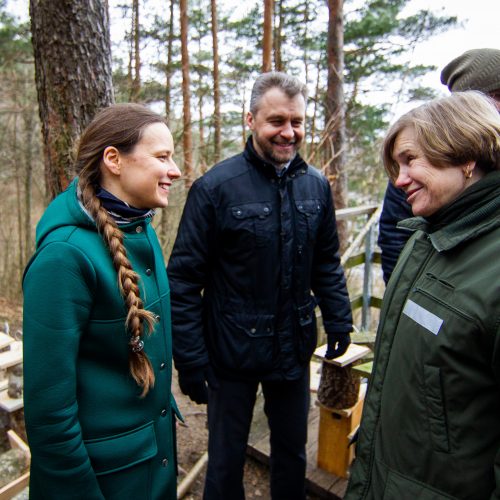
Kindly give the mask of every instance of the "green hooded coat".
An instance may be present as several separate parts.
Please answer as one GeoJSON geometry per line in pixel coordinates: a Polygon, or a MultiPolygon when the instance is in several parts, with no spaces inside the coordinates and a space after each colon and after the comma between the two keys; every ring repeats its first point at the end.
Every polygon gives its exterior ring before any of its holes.
{"type": "Polygon", "coordinates": [[[144,398],[140,398],[141,391],[128,372],[129,336],[125,328],[126,309],[118,288],[117,275],[102,237],[98,234],[94,223],[77,200],[76,180],[50,204],[37,227],[37,250],[26,269],[23,283],[24,299],[24,391],[26,427],[32,455],[30,485],[30,499],[66,499],[99,500],[106,499],[176,499],[175,402],[171,394],[171,330],[169,288],[162,253],[149,219],[122,226],[125,247],[133,268],[140,276],[141,297],[146,308],[158,316],[153,334],[145,337],[145,350],[151,361],[156,379],[154,387],[144,398]]]}
{"type": "Polygon", "coordinates": [[[427,221],[421,218],[408,219],[405,224],[416,231],[403,250],[386,291],[377,338],[374,369],[365,403],[355,460],[345,500],[365,499],[378,500],[418,500],[456,499],[481,500],[500,497],[500,172],[492,172],[467,189],[457,200],[427,221]]]}

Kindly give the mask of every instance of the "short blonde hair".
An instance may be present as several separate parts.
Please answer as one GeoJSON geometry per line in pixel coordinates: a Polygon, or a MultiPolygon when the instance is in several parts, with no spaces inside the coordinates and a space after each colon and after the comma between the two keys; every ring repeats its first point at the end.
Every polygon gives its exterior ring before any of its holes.
{"type": "Polygon", "coordinates": [[[449,96],[431,101],[412,110],[400,117],[390,128],[386,135],[382,148],[382,158],[385,170],[393,182],[399,174],[399,167],[393,156],[394,145],[398,135],[406,128],[413,128],[419,146],[427,159],[432,165],[438,167],[463,165],[472,161],[485,173],[495,170],[500,170],[500,115],[496,109],[492,99],[477,91],[454,92],[449,96]]]}

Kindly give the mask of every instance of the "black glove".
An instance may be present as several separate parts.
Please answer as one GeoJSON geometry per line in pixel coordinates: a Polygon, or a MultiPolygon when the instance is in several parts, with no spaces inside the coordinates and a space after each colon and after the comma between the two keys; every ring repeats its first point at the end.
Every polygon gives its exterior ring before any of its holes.
{"type": "Polygon", "coordinates": [[[178,370],[178,382],[182,393],[190,397],[190,399],[198,404],[206,404],[208,401],[208,396],[207,383],[212,389],[216,389],[218,386],[217,380],[213,371],[210,365],[205,365],[205,366],[193,368],[188,370],[178,370]]]}
{"type": "Polygon", "coordinates": [[[328,333],[327,336],[327,350],[325,356],[326,359],[334,359],[344,354],[346,351],[351,341],[349,333],[328,333]]]}

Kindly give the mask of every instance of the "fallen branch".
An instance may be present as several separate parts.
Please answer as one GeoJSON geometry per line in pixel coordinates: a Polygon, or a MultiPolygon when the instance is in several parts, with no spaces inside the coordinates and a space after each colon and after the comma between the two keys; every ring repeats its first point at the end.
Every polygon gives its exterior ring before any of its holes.
{"type": "Polygon", "coordinates": [[[200,473],[206,464],[208,460],[208,452],[205,452],[195,464],[177,488],[177,496],[178,500],[182,499],[189,489],[194,481],[200,473]]]}

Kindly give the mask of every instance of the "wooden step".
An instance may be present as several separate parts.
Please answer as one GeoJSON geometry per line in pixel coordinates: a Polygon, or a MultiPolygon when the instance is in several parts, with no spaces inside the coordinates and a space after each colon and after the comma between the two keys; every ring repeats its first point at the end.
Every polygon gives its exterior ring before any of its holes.
{"type": "Polygon", "coordinates": [[[7,389],[0,392],[0,408],[10,413],[11,413],[20,409],[24,406],[23,398],[9,398],[7,389]]]}
{"type": "Polygon", "coordinates": [[[5,369],[18,364],[22,363],[23,359],[22,345],[22,341],[13,341],[10,345],[10,350],[4,352],[0,352],[0,369],[5,369]]]}
{"type": "Polygon", "coordinates": [[[8,335],[2,332],[0,332],[0,350],[8,346],[15,341],[14,340],[14,339],[8,335]]]}

